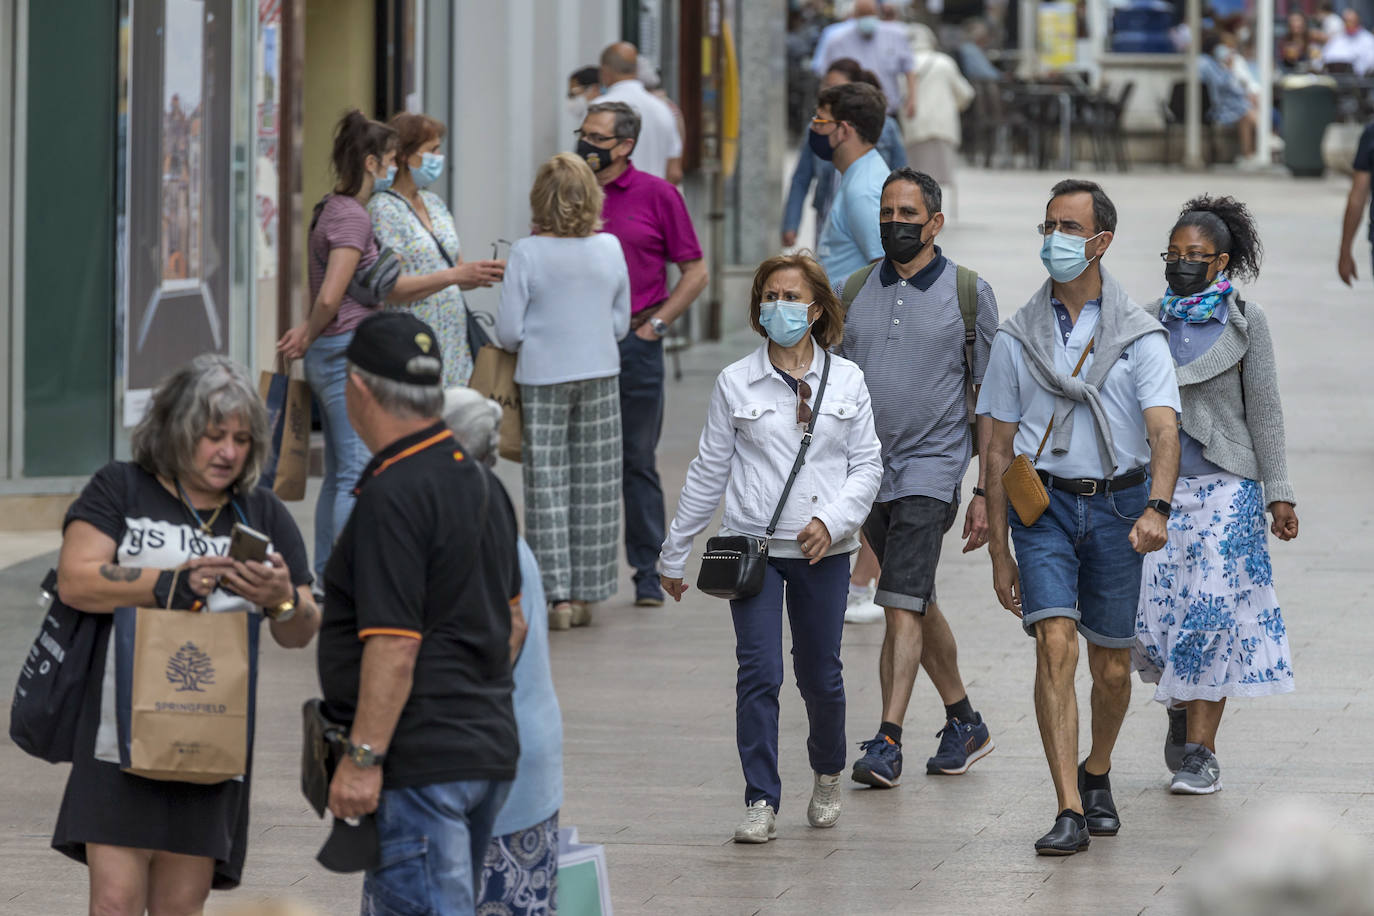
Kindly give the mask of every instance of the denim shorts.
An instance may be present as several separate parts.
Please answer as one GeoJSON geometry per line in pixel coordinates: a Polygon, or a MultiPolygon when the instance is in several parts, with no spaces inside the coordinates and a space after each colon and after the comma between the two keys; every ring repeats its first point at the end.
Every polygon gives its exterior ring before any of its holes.
{"type": "Polygon", "coordinates": [[[1129,648],[1135,643],[1135,626],[1144,557],[1129,544],[1129,533],[1144,510],[1149,491],[1149,481],[1117,492],[1082,497],[1050,488],[1050,506],[1033,526],[1023,526],[1013,509],[1008,512],[1015,553],[1020,570],[1023,628],[1033,637],[1035,622],[1053,617],[1068,617],[1077,621],[1077,629],[1090,643],[1109,648],[1129,648]]]}
{"type": "Polygon", "coordinates": [[[882,567],[874,602],[885,608],[896,608],[924,614],[927,604],[936,602],[935,583],[943,538],[957,519],[958,503],[920,495],[913,495],[874,504],[863,526],[863,532],[882,567]]]}

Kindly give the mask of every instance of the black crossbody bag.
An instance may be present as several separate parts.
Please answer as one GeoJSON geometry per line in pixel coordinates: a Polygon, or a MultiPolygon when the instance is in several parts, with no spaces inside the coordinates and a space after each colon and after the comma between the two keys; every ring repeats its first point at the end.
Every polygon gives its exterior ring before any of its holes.
{"type": "Polygon", "coordinates": [[[826,351],[823,370],[809,422],[806,428],[795,461],[763,538],[745,535],[711,537],[707,542],[696,587],[703,593],[727,600],[744,600],[761,593],[768,557],[768,543],[775,531],[789,494],[802,467],[813,436],[828,378],[831,361],[830,353],[826,351]]]}

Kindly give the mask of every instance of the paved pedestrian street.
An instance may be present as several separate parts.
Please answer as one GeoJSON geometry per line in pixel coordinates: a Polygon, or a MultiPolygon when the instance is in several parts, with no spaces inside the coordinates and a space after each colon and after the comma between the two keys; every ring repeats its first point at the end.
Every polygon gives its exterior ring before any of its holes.
{"type": "MultiPolygon", "coordinates": [[[[617,916],[793,914],[1171,914],[1188,912],[1188,883],[1215,879],[1202,858],[1245,815],[1294,796],[1327,826],[1374,842],[1374,674],[1370,576],[1374,543],[1374,410],[1367,392],[1374,318],[1368,249],[1358,243],[1359,289],[1345,289],[1334,272],[1346,180],[1295,181],[1283,175],[1141,173],[1100,176],[1121,213],[1119,231],[1104,263],[1140,301],[1159,295],[1163,281],[1159,253],[1181,203],[1200,191],[1235,194],[1256,212],[1268,253],[1261,280],[1241,292],[1267,308],[1274,331],[1302,535],[1290,544],[1272,543],[1276,582],[1293,646],[1297,693],[1229,704],[1218,741],[1225,791],[1206,797],[1170,796],[1161,751],[1166,719],[1150,688],[1137,683],[1110,773],[1124,828],[1070,859],[1038,859],[1030,846],[1057,813],[1032,706],[1033,644],[994,599],[986,553],[959,554],[958,527],[947,537],[938,594],[955,631],[971,700],[990,725],[997,749],[961,777],[926,777],[923,762],[935,749],[944,714],[927,678],[920,676],[905,729],[906,774],[900,788],[878,792],[845,780],[843,816],[833,830],[812,830],[804,821],[811,780],[805,751],[805,715],[790,677],[782,690],[781,768],[785,787],[775,842],[737,847],[729,839],[743,808],[743,783],[735,750],[733,633],[726,604],[689,591],[683,603],[659,609],[633,609],[627,589],[599,610],[591,628],[552,634],[553,665],[565,722],[565,799],[560,822],[577,826],[584,841],[604,844],[617,916]]],[[[299,705],[317,691],[313,650],[288,652],[264,640],[250,846],[242,889],[212,896],[207,912],[223,914],[268,898],[296,900],[328,915],[357,912],[360,878],[328,874],[313,859],[326,834],[298,790],[299,705]]],[[[67,768],[44,765],[0,741],[0,913],[84,914],[87,872],[48,848],[67,768]]],[[[1044,279],[1034,232],[1056,174],[964,171],[957,195],[958,218],[939,239],[946,254],[978,270],[993,286],[1005,317],[1044,279]]],[[[660,463],[670,508],[694,451],[715,372],[757,344],[747,335],[686,351],[681,383],[671,381],[660,463]]],[[[0,684],[9,689],[39,616],[32,599],[51,552],[9,566],[0,575],[0,684]]],[[[876,663],[882,626],[847,626],[844,633],[849,741],[855,745],[875,732],[880,710],[876,663]]],[[[1079,670],[1079,703],[1087,726],[1088,686],[1085,660],[1079,670]]],[[[505,462],[501,473],[519,500],[519,469],[505,462]]],[[[291,505],[309,541],[309,502],[291,505]]],[[[13,561],[23,546],[4,541],[13,561]]]]}

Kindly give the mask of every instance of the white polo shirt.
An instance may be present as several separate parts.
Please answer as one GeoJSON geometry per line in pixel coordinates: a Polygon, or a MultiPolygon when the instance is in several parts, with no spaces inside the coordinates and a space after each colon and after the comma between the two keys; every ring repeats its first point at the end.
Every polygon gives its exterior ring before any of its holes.
{"type": "Polygon", "coordinates": [[[667,160],[682,157],[682,139],[678,133],[676,121],[668,105],[648,91],[639,79],[626,79],[613,84],[595,102],[624,102],[637,112],[641,119],[640,135],[630,158],[637,169],[660,178],[665,178],[667,160]]]}

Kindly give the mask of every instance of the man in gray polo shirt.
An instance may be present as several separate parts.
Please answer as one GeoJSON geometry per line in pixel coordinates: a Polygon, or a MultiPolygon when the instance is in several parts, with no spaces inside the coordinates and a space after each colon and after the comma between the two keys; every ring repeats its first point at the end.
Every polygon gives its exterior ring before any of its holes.
{"type": "MultiPolygon", "coordinates": [[[[935,599],[935,574],[943,537],[956,521],[962,483],[973,454],[966,387],[980,385],[998,323],[997,305],[990,285],[978,278],[969,291],[976,290],[970,360],[966,354],[966,323],[959,299],[959,268],[933,244],[943,225],[940,186],[931,176],[905,168],[891,172],[883,187],[878,217],[885,259],[852,276],[854,285],[863,280],[849,307],[841,353],[862,367],[872,400],[875,423],[883,449],[884,474],[877,500],[862,530],[883,566],[874,601],[885,608],[886,628],[879,669],[884,709],[877,737],[861,745],[866,754],[852,768],[855,781],[881,788],[897,785],[902,769],[901,734],[918,667],[924,666],[945,705],[946,721],[937,753],[926,762],[929,774],[960,774],[994,748],[987,726],[969,702],[958,668],[955,638],[935,599]]],[[[987,517],[980,461],[979,479],[964,522],[965,553],[986,543],[987,517]]],[[[986,418],[978,418],[979,440],[987,434],[986,418]]]]}

